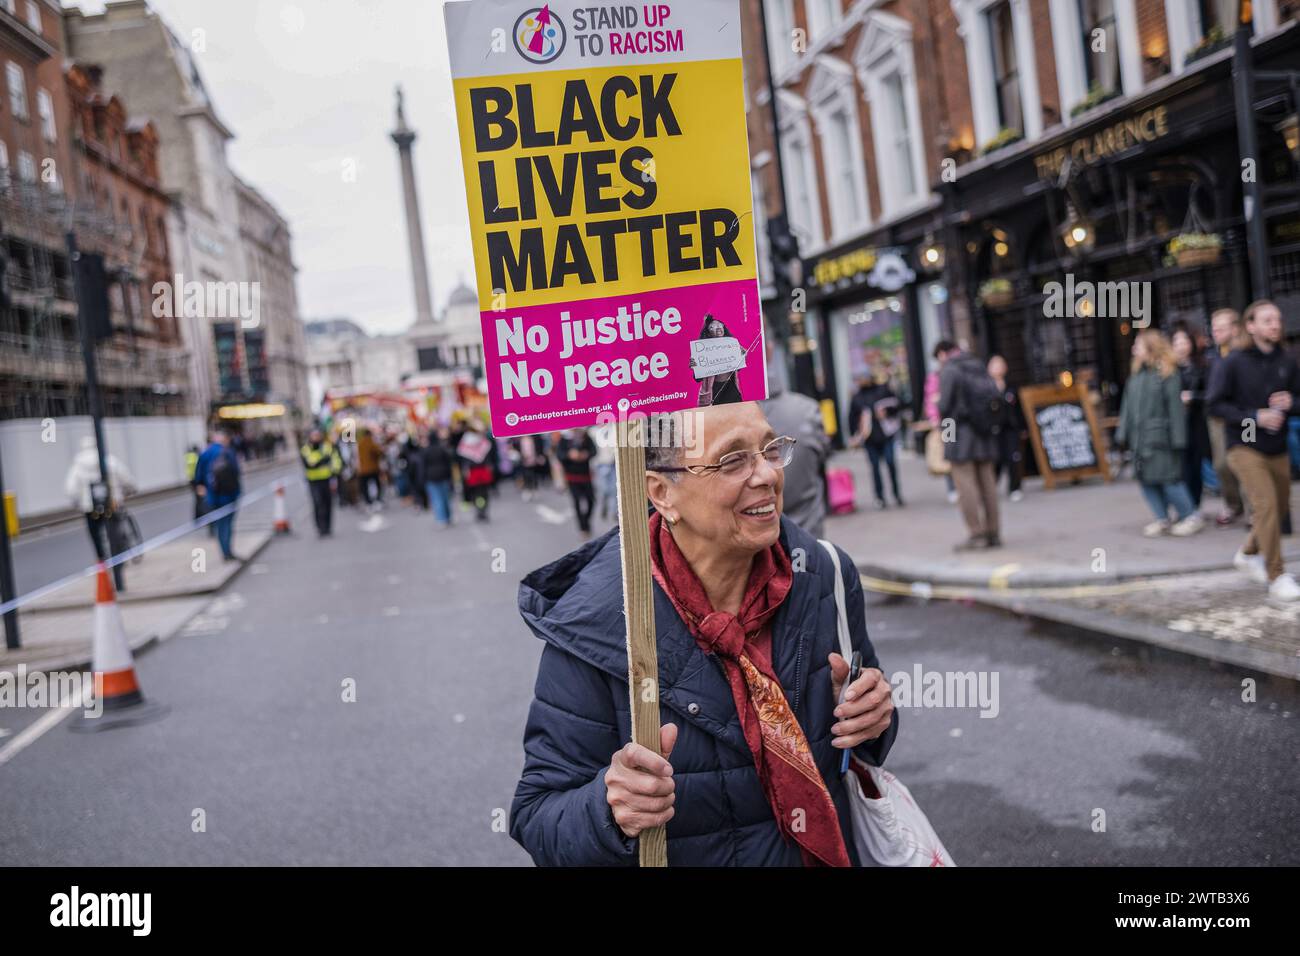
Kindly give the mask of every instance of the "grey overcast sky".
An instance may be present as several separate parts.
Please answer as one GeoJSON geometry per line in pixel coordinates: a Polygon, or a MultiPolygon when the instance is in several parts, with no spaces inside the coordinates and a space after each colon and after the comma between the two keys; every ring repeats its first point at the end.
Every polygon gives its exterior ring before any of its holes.
{"type": "MultiPolygon", "coordinates": [[[[151,5],[190,46],[206,46],[194,53],[219,115],[235,134],[227,153],[236,172],[264,193],[289,221],[293,233],[300,311],[304,319],[350,317],[372,333],[400,331],[414,320],[414,307],[396,148],[388,136],[394,121],[394,85],[403,84],[408,123],[418,132],[414,153],[426,247],[436,309],[440,310],[457,278],[472,279],[472,255],[440,0],[150,0],[151,5]],[[345,181],[345,163],[354,163],[355,181],[345,181]]],[[[63,2],[91,13],[102,11],[103,1],[63,2]]]]}

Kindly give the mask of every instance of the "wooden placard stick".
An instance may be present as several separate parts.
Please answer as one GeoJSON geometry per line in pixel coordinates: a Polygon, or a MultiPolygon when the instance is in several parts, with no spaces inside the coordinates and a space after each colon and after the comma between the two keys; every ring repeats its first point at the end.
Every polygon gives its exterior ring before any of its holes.
{"type": "MultiPolygon", "coordinates": [[[[633,741],[660,755],[660,725],[658,675],[655,622],[645,483],[645,448],[646,420],[640,416],[619,423],[616,460],[624,613],[626,625],[629,696],[633,741]]],[[[659,826],[642,830],[639,836],[639,860],[642,867],[666,867],[666,828],[659,826]]]]}

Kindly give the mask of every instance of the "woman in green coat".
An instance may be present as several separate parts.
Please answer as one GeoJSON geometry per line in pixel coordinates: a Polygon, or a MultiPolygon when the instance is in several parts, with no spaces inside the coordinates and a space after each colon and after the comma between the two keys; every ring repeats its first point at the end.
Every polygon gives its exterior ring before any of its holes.
{"type": "Polygon", "coordinates": [[[1155,537],[1168,533],[1178,536],[1194,535],[1205,527],[1184,481],[1183,456],[1188,440],[1186,414],[1181,398],[1181,382],[1171,345],[1164,335],[1155,330],[1145,330],[1134,341],[1132,370],[1124,392],[1115,442],[1131,451],[1136,476],[1156,519],[1142,530],[1146,537],[1155,537]],[[1172,523],[1169,516],[1171,507],[1176,515],[1172,523]]]}

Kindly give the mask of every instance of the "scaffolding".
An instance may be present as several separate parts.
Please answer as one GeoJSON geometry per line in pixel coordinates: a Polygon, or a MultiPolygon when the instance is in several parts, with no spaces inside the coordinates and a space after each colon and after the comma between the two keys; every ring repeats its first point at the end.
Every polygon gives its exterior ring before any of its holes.
{"type": "MultiPolygon", "coordinates": [[[[62,191],[34,181],[16,180],[0,169],[0,419],[41,418],[89,414],[80,346],[74,285],[66,247],[66,231],[75,231],[81,251],[102,254],[111,280],[110,307],[114,336],[98,346],[98,366],[105,414],[112,417],[147,415],[182,415],[189,412],[186,390],[188,353],[170,342],[178,341],[175,325],[161,327],[171,335],[161,336],[151,314],[145,322],[146,298],[139,295],[139,286],[151,278],[140,273],[146,251],[145,236],[92,205],[71,201],[62,191]]],[[[74,141],[71,149],[75,157],[82,144],[74,141]]]]}

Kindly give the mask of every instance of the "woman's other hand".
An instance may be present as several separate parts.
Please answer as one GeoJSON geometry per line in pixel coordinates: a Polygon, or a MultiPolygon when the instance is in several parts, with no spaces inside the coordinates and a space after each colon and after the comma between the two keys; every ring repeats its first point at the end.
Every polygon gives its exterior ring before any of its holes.
{"type": "MultiPolygon", "coordinates": [[[[838,719],[831,729],[834,735],[832,746],[842,749],[851,749],[884,733],[890,725],[894,708],[891,688],[880,669],[868,668],[849,687],[843,702],[838,704],[833,712],[838,719]]],[[[829,660],[832,671],[832,692],[834,700],[839,701],[840,691],[848,677],[850,669],[848,662],[837,653],[830,653],[829,660]]]]}
{"type": "Polygon", "coordinates": [[[674,815],[675,789],[672,767],[668,760],[679,732],[675,724],[669,723],[661,727],[661,757],[640,744],[630,742],[614,754],[605,776],[606,798],[615,821],[627,838],[636,838],[642,830],[666,824],[674,815]]]}

